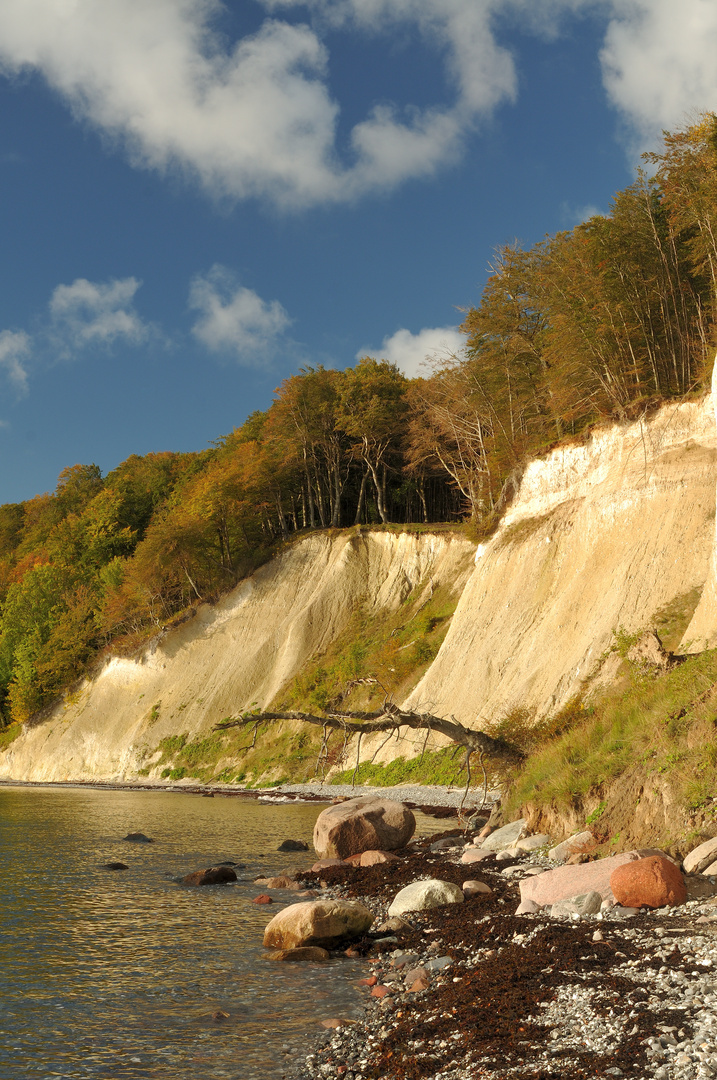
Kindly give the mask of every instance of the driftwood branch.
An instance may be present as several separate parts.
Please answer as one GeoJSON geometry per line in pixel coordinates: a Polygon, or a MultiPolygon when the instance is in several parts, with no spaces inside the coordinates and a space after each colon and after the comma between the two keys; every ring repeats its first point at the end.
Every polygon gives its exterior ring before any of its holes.
{"type": "Polygon", "coordinates": [[[272,721],[296,720],[328,729],[343,731],[344,735],[355,734],[360,737],[383,732],[394,732],[403,727],[418,731],[437,732],[468,751],[518,764],[524,757],[522,752],[506,741],[494,738],[483,732],[467,728],[453,718],[449,720],[430,714],[403,710],[387,700],[382,709],[375,712],[364,712],[332,711],[320,716],[299,711],[248,713],[240,717],[227,719],[214,726],[215,732],[237,727],[257,726],[272,721]]]}

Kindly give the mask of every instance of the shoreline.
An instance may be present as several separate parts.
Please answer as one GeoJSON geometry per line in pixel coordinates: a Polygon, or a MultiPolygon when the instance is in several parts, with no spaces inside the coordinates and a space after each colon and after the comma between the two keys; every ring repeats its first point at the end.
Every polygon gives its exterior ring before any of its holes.
{"type": "Polygon", "coordinates": [[[465,865],[460,860],[467,834],[453,828],[454,846],[444,851],[431,851],[439,834],[412,845],[416,850],[402,860],[369,868],[335,867],[298,876],[310,886],[324,885],[321,895],[359,901],[370,907],[381,922],[393,897],[407,881],[434,876],[460,885],[468,879],[484,881],[492,891],[455,904],[407,915],[405,930],[369,934],[355,947],[367,960],[364,1015],[359,1022],[331,1020],[334,1029],[318,1034],[304,1060],[278,1074],[284,1080],[476,1080],[556,1080],[622,1076],[636,1080],[708,1080],[717,1074],[717,887],[688,874],[688,902],[678,907],[633,911],[617,907],[582,917],[555,917],[546,910],[518,916],[519,882],[529,868],[554,869],[544,854],[526,853],[465,865]],[[419,969],[427,978],[427,986],[407,985],[419,969]]]}
{"type": "MultiPolygon", "coordinates": [[[[436,785],[405,784],[390,787],[338,785],[322,782],[299,784],[283,784],[277,787],[245,788],[197,784],[172,784],[131,781],[87,780],[37,781],[0,778],[0,787],[80,789],[91,789],[117,791],[155,791],[176,794],[192,794],[204,797],[244,798],[273,802],[331,802],[335,800],[368,796],[384,798],[405,803],[410,806],[459,809],[466,788],[453,788],[436,785]]],[[[465,803],[466,812],[474,812],[482,807],[482,789],[471,789],[465,803]]],[[[487,802],[495,801],[499,796],[498,791],[488,791],[487,802]]]]}

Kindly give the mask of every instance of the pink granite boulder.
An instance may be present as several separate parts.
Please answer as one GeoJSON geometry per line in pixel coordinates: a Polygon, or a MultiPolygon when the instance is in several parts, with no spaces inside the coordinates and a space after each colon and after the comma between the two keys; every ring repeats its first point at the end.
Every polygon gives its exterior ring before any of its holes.
{"type": "Polygon", "coordinates": [[[635,850],[580,865],[566,865],[520,881],[521,900],[531,900],[541,906],[551,905],[559,901],[592,891],[599,892],[604,900],[615,901],[610,883],[612,874],[618,867],[648,856],[657,855],[664,857],[664,853],[653,849],[635,850]]]}
{"type": "Polygon", "coordinates": [[[404,847],[412,837],[415,830],[415,818],[410,809],[396,801],[369,796],[363,796],[328,807],[318,817],[314,829],[313,840],[315,849],[320,858],[346,858],[369,850],[391,851],[404,847]]]}

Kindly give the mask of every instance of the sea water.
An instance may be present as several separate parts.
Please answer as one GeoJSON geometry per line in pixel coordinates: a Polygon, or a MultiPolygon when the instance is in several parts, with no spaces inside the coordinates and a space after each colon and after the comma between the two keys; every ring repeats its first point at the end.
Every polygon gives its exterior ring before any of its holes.
{"type": "Polygon", "coordinates": [[[262,945],[263,927],[282,905],[256,906],[254,877],[310,864],[313,854],[277,852],[284,838],[310,840],[320,804],[269,805],[247,798],[206,798],[190,793],[103,790],[88,788],[0,787],[0,1079],[35,1077],[195,1080],[208,1076],[248,1080],[281,1080],[288,1062],[303,1056],[322,1019],[359,1017],[362,1007],[356,982],[365,972],[365,962],[343,958],[320,964],[281,964],[266,959],[262,945]],[[192,888],[176,884],[175,878],[226,860],[244,864],[238,885],[192,888]],[[129,832],[141,832],[154,839],[150,845],[123,841],[129,832]],[[127,863],[128,870],[112,872],[101,867],[110,860],[127,863]]]}

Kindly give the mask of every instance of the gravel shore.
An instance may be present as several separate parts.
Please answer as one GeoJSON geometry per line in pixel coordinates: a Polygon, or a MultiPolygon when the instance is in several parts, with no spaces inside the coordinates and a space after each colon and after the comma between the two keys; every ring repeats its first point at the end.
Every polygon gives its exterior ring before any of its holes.
{"type": "MultiPolygon", "coordinates": [[[[264,798],[270,795],[280,796],[311,797],[330,801],[337,798],[346,797],[351,798],[372,795],[397,801],[419,805],[457,807],[461,805],[465,794],[465,787],[448,787],[413,784],[407,784],[389,787],[354,786],[315,782],[303,784],[285,784],[260,793],[260,797],[264,798]]],[[[481,807],[483,788],[470,788],[464,804],[466,809],[475,809],[481,807]]],[[[499,792],[488,790],[485,802],[489,805],[499,798],[499,792]]]]}
{"type": "Polygon", "coordinates": [[[465,867],[459,860],[468,835],[455,833],[450,849],[435,852],[436,836],[421,842],[407,859],[370,868],[334,867],[301,876],[323,894],[360,900],[373,910],[380,925],[396,892],[408,881],[431,876],[461,884],[468,878],[484,880],[493,892],[429,911],[410,914],[405,929],[370,933],[356,948],[366,957],[365,1016],[359,1023],[327,1017],[335,1026],[302,1062],[292,1062],[279,1075],[285,1080],[472,1080],[586,1080],[597,1077],[625,1077],[637,1080],[707,1080],[717,1076],[717,899],[717,888],[704,878],[687,878],[689,901],[680,907],[636,912],[615,907],[591,916],[555,918],[546,912],[517,916],[520,878],[553,865],[540,852],[465,867]]]}

